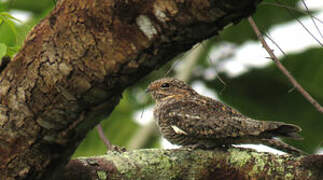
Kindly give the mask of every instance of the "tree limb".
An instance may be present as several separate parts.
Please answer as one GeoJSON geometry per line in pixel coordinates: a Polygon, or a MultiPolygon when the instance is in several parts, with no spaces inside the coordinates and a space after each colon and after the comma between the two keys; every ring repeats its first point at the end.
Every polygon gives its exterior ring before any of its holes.
{"type": "Polygon", "coordinates": [[[179,149],[168,150],[156,149],[135,150],[121,153],[113,151],[108,151],[107,155],[89,158],[78,158],[70,161],[68,165],[65,167],[64,176],[76,180],[81,178],[85,180],[89,179],[148,179],[183,179],[187,180],[192,179],[210,179],[214,180],[218,179],[235,180],[264,179],[305,180],[309,179],[313,180],[316,179],[318,180],[323,178],[323,155],[314,155],[297,157],[290,155],[276,155],[269,153],[262,153],[247,149],[232,148],[227,151],[216,150],[214,151],[179,149]]]}

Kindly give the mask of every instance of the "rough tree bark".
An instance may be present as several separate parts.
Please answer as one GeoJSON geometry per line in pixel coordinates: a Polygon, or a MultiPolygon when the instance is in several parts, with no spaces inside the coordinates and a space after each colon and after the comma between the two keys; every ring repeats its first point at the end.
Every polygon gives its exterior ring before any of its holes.
{"type": "Polygon", "coordinates": [[[93,128],[98,122],[110,114],[119,101],[123,90],[153,70],[165,63],[178,54],[187,50],[196,43],[215,35],[225,26],[231,23],[236,23],[253,12],[260,0],[166,0],[65,0],[58,2],[55,9],[30,32],[21,50],[1,73],[0,84],[0,179],[48,179],[63,168],[76,148],[89,130],[93,128]]]}

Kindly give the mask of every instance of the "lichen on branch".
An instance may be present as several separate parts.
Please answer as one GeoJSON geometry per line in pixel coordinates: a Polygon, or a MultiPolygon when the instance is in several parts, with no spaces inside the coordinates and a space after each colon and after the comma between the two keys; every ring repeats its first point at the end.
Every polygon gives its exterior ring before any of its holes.
{"type": "Polygon", "coordinates": [[[70,161],[66,167],[64,173],[66,177],[73,177],[77,179],[81,177],[97,178],[103,175],[109,179],[213,179],[239,179],[243,180],[252,179],[275,179],[294,180],[319,179],[323,177],[321,170],[323,167],[323,155],[298,156],[288,155],[278,155],[262,152],[257,152],[251,149],[233,148],[226,150],[222,149],[208,150],[193,150],[184,148],[167,150],[159,149],[147,149],[124,152],[108,151],[106,155],[88,158],[78,158],[70,161]]]}

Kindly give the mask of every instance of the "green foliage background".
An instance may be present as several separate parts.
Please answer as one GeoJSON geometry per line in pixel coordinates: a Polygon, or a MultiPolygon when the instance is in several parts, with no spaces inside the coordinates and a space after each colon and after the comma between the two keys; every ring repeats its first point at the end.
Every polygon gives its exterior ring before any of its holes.
{"type": "MultiPolygon", "coordinates": [[[[192,70],[192,74],[189,81],[199,80],[204,82],[206,86],[218,93],[219,98],[224,102],[232,106],[248,116],[258,119],[278,121],[282,121],[299,125],[303,128],[304,141],[286,141],[299,148],[311,153],[318,149],[322,145],[323,135],[323,115],[316,111],[313,106],[306,101],[296,90],[291,90],[293,87],[276,67],[272,64],[263,68],[251,69],[247,72],[237,77],[231,78],[225,74],[218,74],[226,83],[226,86],[217,79],[211,80],[204,79],[201,73],[194,73],[198,71],[203,72],[207,68],[212,67],[216,68],[217,64],[209,64],[209,53],[213,47],[224,41],[228,41],[235,44],[238,47],[247,41],[255,41],[256,37],[250,27],[247,21],[243,20],[239,24],[226,29],[217,38],[213,38],[203,45],[203,53],[200,55],[198,63],[192,70]]],[[[55,5],[55,1],[49,0],[38,1],[26,0],[12,0],[5,2],[0,1],[0,59],[6,55],[13,56],[21,47],[25,37],[32,27],[36,24],[52,10],[55,5]],[[32,17],[27,23],[12,23],[17,21],[8,16],[1,16],[12,10],[22,10],[32,13],[32,17]]],[[[124,92],[122,101],[108,119],[101,122],[106,135],[112,143],[126,147],[133,137],[142,127],[134,121],[133,114],[152,104],[150,98],[143,95],[143,91],[150,81],[165,76],[165,74],[170,68],[173,62],[172,62],[155,72],[124,92]]],[[[288,54],[281,59],[283,63],[305,89],[321,104],[323,104],[323,48],[313,48],[292,54],[288,54]]],[[[280,7],[271,5],[268,3],[277,3],[277,1],[271,0],[266,0],[259,7],[254,17],[258,25],[264,32],[275,26],[295,20],[296,17],[304,16],[304,13],[300,13],[280,7]]],[[[96,129],[93,129],[77,150],[74,156],[84,156],[102,154],[106,151],[105,147],[100,140],[96,129]]],[[[151,148],[159,146],[159,139],[153,133],[142,148],[151,148]]],[[[296,8],[297,0],[280,2],[288,6],[296,8]]],[[[175,75],[172,70],[170,76],[175,75]]],[[[322,23],[318,25],[322,28],[322,23]]]]}

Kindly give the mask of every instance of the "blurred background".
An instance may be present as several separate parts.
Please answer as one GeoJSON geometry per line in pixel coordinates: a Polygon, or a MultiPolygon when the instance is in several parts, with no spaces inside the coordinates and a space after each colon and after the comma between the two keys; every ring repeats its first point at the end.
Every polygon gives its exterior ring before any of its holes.
{"type": "MultiPolygon", "coordinates": [[[[145,94],[144,90],[151,81],[167,76],[177,77],[189,83],[200,93],[217,99],[233,107],[246,115],[259,120],[281,121],[296,124],[302,127],[304,140],[300,141],[285,140],[286,142],[309,153],[323,153],[323,114],[319,113],[287,80],[268,57],[266,52],[258,41],[247,20],[243,20],[239,24],[225,28],[218,36],[195,45],[190,51],[179,55],[166,65],[126,90],[120,103],[109,118],[101,122],[106,136],[113,144],[126,147],[128,149],[155,148],[172,148],[176,147],[160,137],[152,116],[153,102],[150,97],[145,94]]],[[[260,30],[265,34],[267,42],[285,66],[304,88],[322,105],[323,101],[323,1],[313,0],[300,1],[296,0],[283,1],[277,0],[264,0],[253,16],[260,30]]],[[[55,6],[55,0],[34,1],[30,0],[0,0],[0,59],[5,56],[12,56],[18,51],[30,29],[51,11],[55,6]]],[[[93,129],[75,152],[74,157],[104,154],[107,148],[100,139],[97,130],[93,129]]],[[[251,146],[260,151],[273,151],[264,146],[251,146]]]]}

